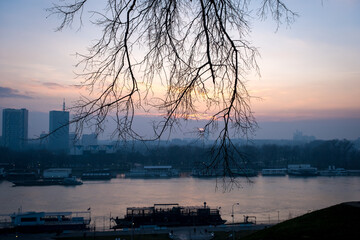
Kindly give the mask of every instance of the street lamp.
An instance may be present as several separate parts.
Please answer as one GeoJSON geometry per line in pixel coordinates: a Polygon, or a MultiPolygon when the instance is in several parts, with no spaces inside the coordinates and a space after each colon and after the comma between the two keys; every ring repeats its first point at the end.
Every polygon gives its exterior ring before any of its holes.
{"type": "Polygon", "coordinates": [[[232,221],[234,225],[234,207],[235,205],[239,205],[239,203],[234,203],[232,206],[232,213],[231,217],[232,215],[232,221]]]}

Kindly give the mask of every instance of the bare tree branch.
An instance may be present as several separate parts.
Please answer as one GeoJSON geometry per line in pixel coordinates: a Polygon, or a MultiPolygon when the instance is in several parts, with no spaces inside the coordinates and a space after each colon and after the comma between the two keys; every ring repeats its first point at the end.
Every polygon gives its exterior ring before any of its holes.
{"type": "MultiPolygon", "coordinates": [[[[117,139],[155,140],[172,131],[174,127],[179,125],[179,119],[188,119],[206,111],[209,117],[207,122],[202,129],[209,132],[218,133],[212,149],[212,158],[207,167],[224,169],[223,176],[235,177],[232,168],[239,167],[243,169],[245,165],[240,161],[245,158],[231,140],[233,136],[248,136],[257,126],[250,105],[250,96],[246,87],[246,78],[249,71],[260,72],[256,60],[259,51],[248,41],[253,9],[262,20],[269,15],[279,24],[283,22],[289,24],[294,21],[296,13],[292,11],[280,0],[198,0],[194,1],[164,0],[103,0],[106,5],[104,9],[88,10],[97,18],[93,23],[102,29],[102,34],[95,44],[90,47],[88,54],[78,54],[81,59],[78,65],[83,67],[83,71],[77,76],[83,80],[82,85],[88,89],[93,98],[81,98],[73,108],[76,113],[72,122],[76,123],[79,135],[86,124],[96,128],[97,134],[104,130],[106,117],[113,114],[117,125],[114,135],[117,139]],[[133,130],[133,121],[137,111],[155,111],[163,115],[163,120],[154,124],[154,137],[146,138],[133,130]],[[161,82],[166,89],[161,96],[153,97],[152,90],[154,83],[161,82]]],[[[88,0],[76,0],[71,4],[55,5],[48,10],[60,18],[61,22],[57,30],[61,30],[73,23],[76,16],[81,20],[88,0]]]]}

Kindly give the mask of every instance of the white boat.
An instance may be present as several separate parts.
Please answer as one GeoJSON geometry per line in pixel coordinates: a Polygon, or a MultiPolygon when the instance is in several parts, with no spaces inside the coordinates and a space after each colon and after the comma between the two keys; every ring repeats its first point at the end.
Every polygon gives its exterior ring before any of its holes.
{"type": "Polygon", "coordinates": [[[70,168],[51,168],[49,169],[45,169],[43,172],[43,178],[46,179],[59,179],[70,178],[72,175],[72,169],[70,168]]]}
{"type": "Polygon", "coordinates": [[[57,185],[70,186],[81,185],[84,183],[83,182],[76,179],[76,177],[67,177],[69,178],[60,179],[62,178],[54,179],[48,179],[29,180],[21,181],[12,181],[14,184],[14,186],[46,186],[57,185]]]}
{"type": "Polygon", "coordinates": [[[192,171],[191,176],[196,177],[205,178],[221,176],[221,171],[217,169],[211,168],[207,168],[203,167],[205,168],[194,168],[192,171]]]}
{"type": "Polygon", "coordinates": [[[310,164],[290,164],[292,165],[288,165],[288,174],[292,176],[314,176],[318,175],[318,173],[317,168],[313,167],[312,168],[310,164]]]}
{"type": "Polygon", "coordinates": [[[278,168],[276,169],[262,169],[261,173],[263,177],[264,176],[285,176],[287,172],[287,169],[285,168],[278,168]]]}
{"type": "Polygon", "coordinates": [[[32,233],[45,232],[60,232],[64,230],[81,230],[88,229],[91,219],[91,215],[90,211],[85,211],[83,212],[23,212],[18,213],[10,214],[11,222],[10,226],[18,232],[28,232],[32,233]]]}
{"type": "Polygon", "coordinates": [[[130,170],[130,172],[125,174],[125,177],[136,178],[163,178],[178,177],[179,175],[179,171],[175,169],[172,168],[172,166],[138,166],[130,170]]]}
{"type": "MultiPolygon", "coordinates": [[[[217,168],[216,169],[212,168],[194,168],[192,171],[191,176],[196,177],[204,178],[219,177],[223,177],[224,171],[223,173],[223,169],[217,168]]],[[[231,176],[234,177],[253,177],[258,175],[258,172],[253,169],[247,169],[249,168],[243,169],[235,169],[235,168],[230,170],[231,172],[231,176]]],[[[230,173],[227,174],[230,176],[230,173]]]]}

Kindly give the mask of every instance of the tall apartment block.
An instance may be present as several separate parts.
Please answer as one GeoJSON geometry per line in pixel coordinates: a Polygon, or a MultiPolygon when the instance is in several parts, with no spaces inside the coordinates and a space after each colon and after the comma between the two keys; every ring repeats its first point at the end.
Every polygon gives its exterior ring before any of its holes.
{"type": "Polygon", "coordinates": [[[28,134],[28,109],[3,109],[2,130],[2,137],[4,146],[14,150],[23,150],[27,142],[28,134]]]}
{"type": "Polygon", "coordinates": [[[57,151],[63,151],[68,152],[69,150],[69,112],[64,110],[62,111],[50,111],[49,114],[49,131],[50,135],[49,136],[48,145],[49,149],[57,151]]]}

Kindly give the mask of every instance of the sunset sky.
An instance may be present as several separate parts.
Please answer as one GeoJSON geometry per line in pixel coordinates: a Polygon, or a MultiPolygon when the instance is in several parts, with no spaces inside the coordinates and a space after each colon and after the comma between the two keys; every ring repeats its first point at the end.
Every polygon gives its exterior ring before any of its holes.
{"type": "MultiPolygon", "coordinates": [[[[255,97],[252,101],[253,110],[259,122],[273,123],[307,121],[319,122],[334,121],[341,127],[341,118],[353,124],[345,131],[327,129],[335,133],[325,137],[320,134],[316,137],[331,138],[360,138],[360,0],[284,0],[288,7],[300,15],[291,26],[283,25],[277,30],[277,25],[270,17],[264,21],[255,20],[252,26],[251,40],[254,46],[258,47],[261,56],[258,60],[261,71],[261,77],[251,74],[247,85],[251,95],[255,97]]],[[[52,5],[50,0],[1,0],[0,5],[0,108],[26,108],[31,112],[44,113],[56,109],[61,109],[63,98],[65,98],[68,105],[79,97],[80,91],[75,85],[79,83],[79,79],[75,79],[74,71],[77,60],[74,55],[77,52],[84,52],[93,40],[98,38],[99,30],[86,24],[79,31],[78,24],[61,32],[54,32],[60,21],[54,16],[46,18],[50,14],[44,10],[52,5]]],[[[293,129],[303,130],[306,134],[311,135],[318,125],[304,129],[294,125],[293,129]]],[[[40,128],[36,131],[47,131],[40,128]]],[[[291,132],[284,136],[291,136],[291,132]]]]}

